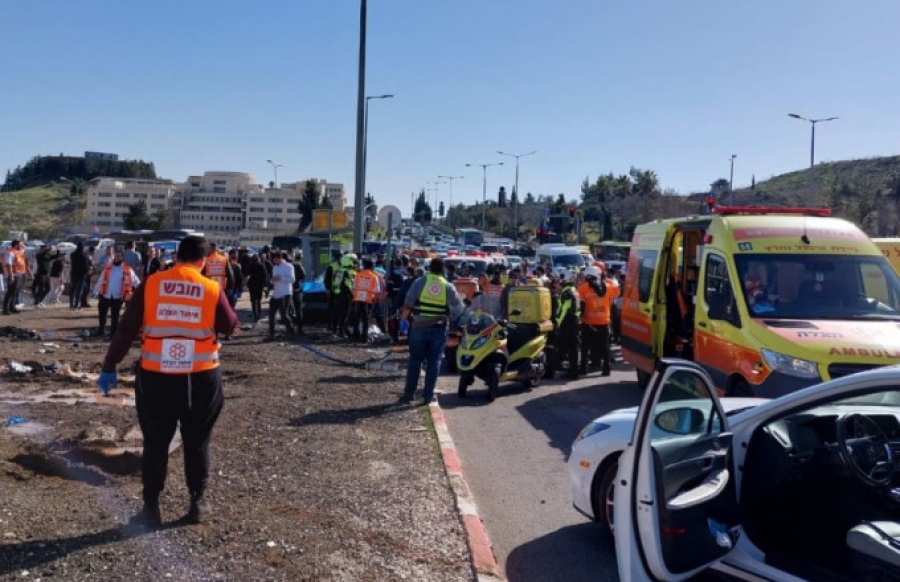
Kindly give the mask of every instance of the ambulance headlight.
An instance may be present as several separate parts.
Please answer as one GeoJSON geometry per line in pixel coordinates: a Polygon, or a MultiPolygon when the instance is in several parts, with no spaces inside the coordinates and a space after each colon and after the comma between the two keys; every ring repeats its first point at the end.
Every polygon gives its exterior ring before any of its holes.
{"type": "Polygon", "coordinates": [[[762,349],[761,352],[767,366],[774,371],[797,377],[819,379],[817,363],[766,349],[762,349]]]}

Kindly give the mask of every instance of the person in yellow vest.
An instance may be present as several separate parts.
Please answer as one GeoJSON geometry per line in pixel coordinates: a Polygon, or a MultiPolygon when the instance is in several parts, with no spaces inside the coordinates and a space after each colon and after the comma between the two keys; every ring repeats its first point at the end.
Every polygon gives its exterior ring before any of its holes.
{"type": "Polygon", "coordinates": [[[180,241],[176,254],[176,264],[170,269],[155,273],[136,289],[107,351],[98,383],[104,395],[117,385],[116,365],[124,358],[135,339],[140,335],[142,340],[141,358],[136,377],[135,401],[138,418],[143,435],[142,477],[143,487],[143,507],[132,519],[133,524],[158,528],[162,522],[158,499],[165,486],[170,442],[179,424],[183,440],[185,477],[191,504],[181,523],[200,523],[208,509],[203,500],[208,481],[210,436],[224,402],[216,334],[232,335],[238,327],[238,320],[220,286],[200,273],[209,251],[208,243],[201,236],[189,236],[180,241]]]}
{"type": "Polygon", "coordinates": [[[227,254],[219,250],[216,243],[210,243],[211,252],[207,258],[202,274],[219,283],[221,289],[227,292],[232,286],[232,279],[228,256],[227,254]]]}
{"type": "Polygon", "coordinates": [[[94,294],[98,299],[98,315],[99,321],[98,336],[105,336],[107,315],[111,315],[111,322],[110,335],[115,335],[118,327],[121,310],[124,302],[128,302],[131,298],[140,281],[133,269],[124,262],[124,253],[120,250],[116,250],[112,259],[102,270],[94,288],[94,294]]]}
{"type": "Polygon", "coordinates": [[[337,335],[342,338],[346,336],[356,274],[356,254],[346,254],[341,257],[340,263],[340,267],[335,273],[333,278],[331,291],[335,296],[335,306],[337,326],[337,335]]]}
{"type": "Polygon", "coordinates": [[[369,318],[373,309],[373,305],[381,299],[383,286],[380,276],[374,270],[374,261],[365,257],[362,261],[362,270],[356,273],[353,288],[353,295],[350,318],[352,331],[351,336],[352,341],[365,341],[369,324],[369,318]]]}
{"type": "Polygon", "coordinates": [[[3,262],[3,273],[6,278],[6,289],[3,302],[3,314],[7,315],[19,313],[19,294],[24,284],[25,276],[33,277],[25,255],[24,244],[18,240],[12,240],[3,262]]]}
{"type": "Polygon", "coordinates": [[[428,405],[432,401],[447,335],[448,326],[456,324],[464,309],[460,295],[454,286],[444,278],[444,261],[440,258],[433,258],[430,263],[428,274],[415,280],[407,292],[402,310],[400,336],[408,332],[409,344],[409,357],[404,392],[398,400],[403,403],[411,403],[417,387],[422,365],[426,367],[423,394],[423,404],[428,405]],[[411,323],[407,318],[412,315],[411,323]]]}
{"type": "Polygon", "coordinates": [[[554,322],[554,362],[552,366],[552,370],[561,370],[563,361],[568,361],[567,379],[577,379],[579,371],[579,345],[583,345],[583,340],[580,336],[579,325],[582,303],[580,295],[574,285],[575,273],[560,266],[558,276],[561,287],[556,305],[553,322],[554,322]]]}
{"type": "Polygon", "coordinates": [[[619,294],[618,286],[614,281],[607,279],[598,267],[590,266],[585,269],[585,281],[581,283],[578,289],[584,304],[581,320],[582,345],[581,352],[581,373],[586,375],[589,363],[592,369],[601,368],[601,376],[609,376],[611,359],[609,327],[611,319],[611,303],[619,294]]]}

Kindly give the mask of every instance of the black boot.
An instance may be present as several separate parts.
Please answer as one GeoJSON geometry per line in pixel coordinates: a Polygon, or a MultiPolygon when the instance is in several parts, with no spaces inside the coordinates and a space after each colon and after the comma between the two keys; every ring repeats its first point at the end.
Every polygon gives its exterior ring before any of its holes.
{"type": "Polygon", "coordinates": [[[145,501],[141,510],[130,519],[130,523],[136,526],[152,528],[159,528],[162,524],[161,514],[158,500],[145,501]]]}
{"type": "Polygon", "coordinates": [[[202,523],[204,518],[208,516],[209,508],[207,504],[203,502],[203,494],[191,494],[191,499],[188,511],[181,519],[183,523],[195,525],[202,523]]]}

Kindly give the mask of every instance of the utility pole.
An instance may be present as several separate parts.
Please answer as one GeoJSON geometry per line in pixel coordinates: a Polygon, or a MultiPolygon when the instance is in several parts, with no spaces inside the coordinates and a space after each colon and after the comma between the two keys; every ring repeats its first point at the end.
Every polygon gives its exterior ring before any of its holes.
{"type": "Polygon", "coordinates": [[[513,244],[513,248],[517,247],[518,232],[517,209],[519,202],[520,193],[519,188],[519,158],[529,156],[537,153],[537,150],[522,154],[514,154],[508,153],[498,150],[498,154],[516,158],[515,189],[516,198],[513,204],[513,227],[514,231],[513,244]]]}
{"type": "Polygon", "coordinates": [[[482,212],[482,222],[481,229],[484,233],[486,222],[486,171],[487,167],[496,166],[503,166],[503,161],[498,163],[474,164],[467,163],[465,167],[482,167],[483,171],[483,189],[482,212]]]}
{"type": "MultiPolygon", "coordinates": [[[[450,214],[450,210],[452,207],[452,181],[455,179],[463,179],[465,176],[451,176],[439,175],[438,178],[446,179],[449,185],[448,190],[448,201],[446,215],[449,219],[450,214]]],[[[452,219],[449,223],[452,230],[453,224],[452,219]]]]}

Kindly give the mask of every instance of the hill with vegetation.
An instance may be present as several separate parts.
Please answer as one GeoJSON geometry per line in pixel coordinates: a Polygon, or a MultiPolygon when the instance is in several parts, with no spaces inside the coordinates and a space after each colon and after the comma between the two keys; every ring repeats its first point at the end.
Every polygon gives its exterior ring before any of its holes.
{"type": "Polygon", "coordinates": [[[52,184],[10,192],[0,192],[0,238],[8,240],[10,231],[24,230],[29,233],[29,238],[45,240],[60,237],[62,226],[81,223],[80,214],[85,206],[85,190],[80,191],[65,183],[56,185],[52,184]]]}
{"type": "Polygon", "coordinates": [[[24,165],[7,171],[5,181],[0,187],[0,191],[14,191],[42,186],[50,182],[56,182],[64,178],[73,183],[80,181],[87,181],[100,176],[128,178],[137,178],[156,179],[154,163],[137,160],[112,160],[67,156],[61,154],[57,156],[35,156],[24,165]]]}

